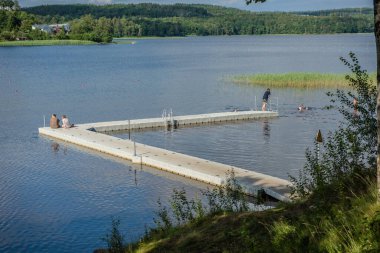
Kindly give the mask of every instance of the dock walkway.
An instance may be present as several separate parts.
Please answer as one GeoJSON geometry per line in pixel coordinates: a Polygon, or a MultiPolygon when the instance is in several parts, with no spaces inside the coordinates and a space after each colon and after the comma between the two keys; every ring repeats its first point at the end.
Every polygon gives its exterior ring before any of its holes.
{"type": "MultiPolygon", "coordinates": [[[[132,162],[150,166],[183,176],[208,183],[214,185],[224,185],[229,172],[234,171],[235,177],[246,193],[250,195],[256,195],[258,190],[263,190],[269,195],[281,201],[289,201],[290,190],[289,188],[290,182],[282,179],[232,166],[171,151],[119,138],[101,133],[104,131],[115,131],[120,130],[137,129],[157,127],[163,127],[167,124],[160,118],[150,119],[132,120],[81,124],[69,129],[52,129],[48,127],[39,128],[39,133],[45,135],[59,139],[132,161],[132,162]]],[[[233,112],[182,116],[174,117],[178,125],[196,124],[267,117],[275,117],[279,115],[274,112],[266,112],[248,111],[246,112],[233,112]]]]}

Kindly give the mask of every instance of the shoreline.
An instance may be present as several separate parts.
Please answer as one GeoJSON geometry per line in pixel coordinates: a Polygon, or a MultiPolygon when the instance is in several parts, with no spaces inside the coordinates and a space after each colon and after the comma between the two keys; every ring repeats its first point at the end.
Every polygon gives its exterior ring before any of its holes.
{"type": "Polygon", "coordinates": [[[339,36],[350,35],[371,35],[372,33],[330,33],[328,34],[268,34],[236,35],[213,35],[201,36],[197,35],[175,36],[166,37],[154,36],[143,36],[139,37],[135,36],[127,37],[113,38],[112,42],[108,43],[99,43],[91,41],[85,40],[35,40],[13,41],[0,41],[0,47],[6,47],[29,46],[62,46],[97,45],[120,44],[136,44],[138,40],[175,40],[188,38],[195,37],[233,37],[242,36],[246,37],[255,36],[328,36],[335,35],[339,36]]]}
{"type": "Polygon", "coordinates": [[[13,47],[28,46],[26,47],[33,46],[66,46],[87,45],[98,45],[100,44],[92,41],[80,40],[26,40],[24,41],[0,41],[0,47],[13,47]]]}

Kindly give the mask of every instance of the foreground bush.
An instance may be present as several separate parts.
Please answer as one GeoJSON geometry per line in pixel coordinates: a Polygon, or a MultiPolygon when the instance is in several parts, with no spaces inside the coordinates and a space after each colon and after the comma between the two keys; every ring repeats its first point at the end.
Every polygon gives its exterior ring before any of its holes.
{"type": "Polygon", "coordinates": [[[312,193],[328,203],[326,196],[331,195],[330,190],[334,188],[334,194],[341,194],[342,198],[353,189],[364,187],[361,183],[370,180],[375,180],[377,148],[377,135],[376,104],[377,92],[376,87],[368,75],[366,71],[361,69],[359,62],[354,54],[350,53],[351,62],[341,57],[341,59],[345,65],[349,67],[353,74],[352,76],[346,75],[347,83],[354,89],[350,91],[338,90],[334,93],[328,93],[337,109],[343,116],[344,120],[336,131],[328,134],[327,140],[322,145],[321,150],[317,141],[313,150],[307,149],[306,156],[307,161],[305,167],[301,170],[298,178],[290,177],[291,181],[294,185],[293,192],[294,195],[305,198],[312,193]],[[354,100],[359,101],[355,105],[354,100]],[[357,179],[363,178],[364,180],[357,179]]]}

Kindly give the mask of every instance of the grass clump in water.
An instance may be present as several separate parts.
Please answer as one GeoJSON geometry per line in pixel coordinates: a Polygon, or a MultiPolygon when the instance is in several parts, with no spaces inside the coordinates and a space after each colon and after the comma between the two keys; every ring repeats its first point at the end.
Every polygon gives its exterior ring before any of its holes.
{"type": "MultiPolygon", "coordinates": [[[[232,78],[232,82],[240,84],[258,85],[263,86],[277,88],[344,88],[348,86],[346,79],[347,74],[329,73],[301,72],[291,72],[289,73],[265,73],[249,75],[245,75],[237,76],[232,78]]],[[[376,77],[374,73],[370,73],[370,79],[374,81],[376,77]]]]}
{"type": "Polygon", "coordinates": [[[1,41],[0,43],[0,47],[24,46],[48,46],[67,45],[91,45],[98,44],[98,43],[90,41],[82,40],[28,40],[24,41],[1,41]]]}

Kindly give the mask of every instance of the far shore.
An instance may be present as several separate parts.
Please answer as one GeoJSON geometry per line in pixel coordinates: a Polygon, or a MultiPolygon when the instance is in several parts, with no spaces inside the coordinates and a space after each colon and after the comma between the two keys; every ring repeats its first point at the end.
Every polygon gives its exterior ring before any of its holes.
{"type": "Polygon", "coordinates": [[[25,40],[23,41],[0,41],[0,47],[4,47],[25,46],[52,46],[71,45],[93,45],[100,44],[92,41],[82,40],[25,40]]]}

